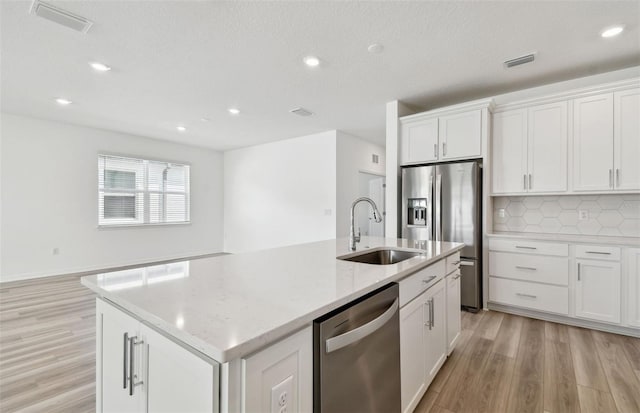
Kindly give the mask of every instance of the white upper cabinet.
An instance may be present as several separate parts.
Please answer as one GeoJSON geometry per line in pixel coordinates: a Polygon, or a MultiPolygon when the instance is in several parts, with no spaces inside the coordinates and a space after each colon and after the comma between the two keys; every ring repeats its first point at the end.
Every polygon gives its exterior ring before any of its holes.
{"type": "Polygon", "coordinates": [[[407,122],[402,124],[401,131],[401,156],[402,164],[408,164],[434,161],[438,160],[438,118],[434,118],[424,120],[407,122]]]}
{"type": "Polygon", "coordinates": [[[566,101],[532,107],[528,110],[528,173],[527,182],[528,192],[563,192],[568,189],[567,180],[568,131],[567,105],[566,101]]]}
{"type": "Polygon", "coordinates": [[[400,118],[400,161],[401,165],[421,164],[452,160],[473,159],[480,158],[484,155],[483,151],[486,146],[486,139],[489,131],[488,116],[491,105],[491,100],[482,100],[408,116],[400,118]]]}
{"type": "Polygon", "coordinates": [[[494,193],[505,193],[526,192],[527,160],[527,109],[521,109],[497,113],[493,115],[493,172],[492,177],[494,193]]]}
{"type": "Polygon", "coordinates": [[[441,154],[440,159],[445,160],[475,157],[479,157],[482,155],[481,134],[481,110],[476,110],[445,116],[439,117],[439,138],[441,149],[441,154]]]}
{"type": "Polygon", "coordinates": [[[587,97],[574,100],[573,167],[573,190],[578,191],[613,190],[613,184],[613,96],[612,92],[600,95],[587,97]]]}
{"type": "Polygon", "coordinates": [[[531,193],[566,192],[567,186],[568,126],[567,103],[563,101],[554,103],[500,112],[493,115],[493,148],[492,175],[493,193],[531,193]]]}
{"type": "Polygon", "coordinates": [[[640,164],[639,160],[640,150],[640,88],[633,89],[614,93],[614,158],[615,180],[615,188],[621,190],[640,190],[640,164]]]}

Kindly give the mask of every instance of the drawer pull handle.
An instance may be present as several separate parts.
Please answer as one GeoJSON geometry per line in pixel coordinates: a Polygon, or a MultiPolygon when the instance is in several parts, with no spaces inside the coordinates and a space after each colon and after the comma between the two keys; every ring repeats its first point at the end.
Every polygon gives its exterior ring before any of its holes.
{"type": "Polygon", "coordinates": [[[459,279],[461,275],[457,274],[459,275],[457,275],[452,279],[456,280],[459,279]]]}
{"type": "Polygon", "coordinates": [[[516,245],[515,248],[522,249],[536,250],[537,248],[538,247],[522,246],[516,245]]]}
{"type": "Polygon", "coordinates": [[[437,277],[435,276],[430,276],[426,279],[424,279],[421,281],[425,284],[427,284],[434,280],[437,277]]]}
{"type": "Polygon", "coordinates": [[[520,269],[536,271],[537,269],[538,268],[531,267],[521,266],[517,266],[514,268],[520,269]]]}
{"type": "Polygon", "coordinates": [[[461,261],[459,260],[454,262],[453,261],[452,265],[456,266],[460,264],[461,261]]]}
{"type": "Polygon", "coordinates": [[[585,253],[592,254],[607,255],[611,255],[611,253],[609,252],[590,251],[585,251],[585,253]]]}
{"type": "Polygon", "coordinates": [[[533,298],[533,299],[537,298],[537,296],[528,294],[520,293],[516,293],[517,296],[525,297],[529,298],[533,298]]]}

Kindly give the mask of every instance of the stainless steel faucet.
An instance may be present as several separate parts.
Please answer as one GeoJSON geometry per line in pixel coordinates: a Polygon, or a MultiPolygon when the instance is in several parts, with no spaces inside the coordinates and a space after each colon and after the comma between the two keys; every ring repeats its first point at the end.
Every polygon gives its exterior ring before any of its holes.
{"type": "Polygon", "coordinates": [[[360,229],[358,229],[358,235],[355,234],[354,215],[355,208],[357,204],[363,201],[368,202],[372,206],[373,210],[373,216],[376,223],[381,223],[382,219],[381,215],[374,201],[367,197],[360,197],[353,202],[350,211],[350,233],[349,242],[351,251],[356,251],[356,243],[360,241],[361,237],[360,233],[360,229]]]}

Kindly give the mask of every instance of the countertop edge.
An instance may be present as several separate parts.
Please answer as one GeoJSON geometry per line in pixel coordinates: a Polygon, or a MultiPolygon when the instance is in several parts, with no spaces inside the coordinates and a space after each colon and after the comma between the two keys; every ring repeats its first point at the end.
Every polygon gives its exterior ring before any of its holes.
{"type": "MultiPolygon", "coordinates": [[[[146,325],[152,328],[161,334],[178,341],[188,346],[219,363],[224,363],[247,356],[265,347],[278,341],[310,324],[313,320],[342,306],[387,284],[398,281],[414,273],[463,249],[465,244],[460,244],[434,257],[421,261],[415,265],[351,294],[315,310],[296,318],[269,331],[226,350],[222,350],[197,337],[176,328],[171,324],[148,312],[143,310],[126,300],[101,288],[81,277],[81,284],[96,293],[99,297],[111,302],[120,307],[146,325]]],[[[433,280],[427,288],[429,288],[443,278],[446,274],[433,280]]]]}
{"type": "Polygon", "coordinates": [[[586,244],[596,244],[617,245],[627,247],[640,247],[640,238],[628,237],[621,237],[595,236],[598,238],[591,238],[587,235],[555,234],[526,233],[508,232],[493,232],[485,234],[490,238],[530,239],[535,240],[553,242],[562,242],[586,244]]]}

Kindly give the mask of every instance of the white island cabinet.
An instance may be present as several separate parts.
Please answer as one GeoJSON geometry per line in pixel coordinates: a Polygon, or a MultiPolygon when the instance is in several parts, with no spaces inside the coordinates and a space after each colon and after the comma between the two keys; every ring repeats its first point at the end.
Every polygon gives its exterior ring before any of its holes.
{"type": "Polygon", "coordinates": [[[364,237],[360,250],[379,248],[409,249],[420,254],[396,264],[374,265],[336,259],[349,253],[347,240],[334,240],[251,253],[207,258],[84,277],[82,283],[97,293],[96,388],[96,409],[97,413],[160,412],[208,412],[215,413],[286,412],[313,412],[313,321],[393,282],[399,283],[401,401],[411,392],[411,406],[402,405],[403,411],[412,411],[445,360],[451,343],[459,330],[459,290],[454,281],[462,243],[434,242],[417,249],[405,240],[364,237]]]}

